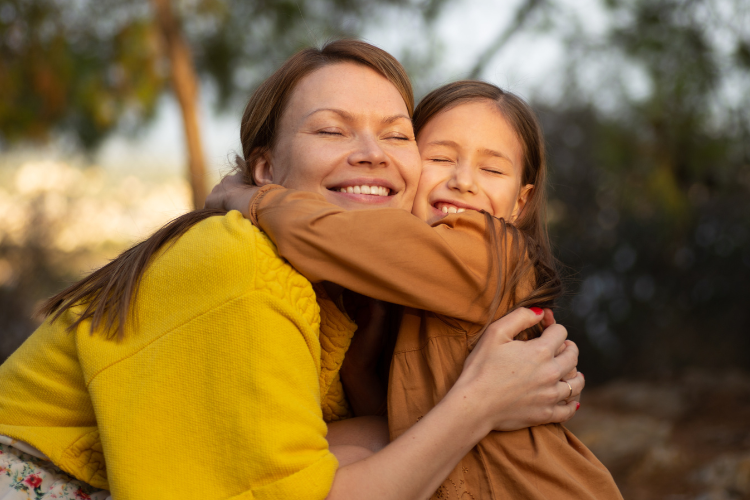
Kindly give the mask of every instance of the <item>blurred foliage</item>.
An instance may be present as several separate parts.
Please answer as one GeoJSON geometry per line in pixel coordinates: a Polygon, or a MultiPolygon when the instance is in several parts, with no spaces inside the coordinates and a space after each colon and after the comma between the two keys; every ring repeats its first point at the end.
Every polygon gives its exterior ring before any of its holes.
{"type": "Polygon", "coordinates": [[[157,34],[142,5],[137,9],[125,2],[65,2],[53,0],[3,0],[0,5],[0,138],[4,143],[26,139],[45,140],[53,130],[62,131],[76,138],[81,146],[92,147],[119,123],[125,113],[132,124],[140,124],[152,117],[159,94],[164,89],[165,75],[159,64],[157,34]]]}
{"type": "MultiPolygon", "coordinates": [[[[21,140],[44,140],[57,131],[76,140],[79,145],[90,150],[114,129],[135,130],[152,118],[160,95],[167,89],[168,68],[151,6],[147,0],[0,0],[0,145],[21,140]]],[[[218,90],[218,106],[225,107],[245,99],[251,89],[293,52],[303,46],[320,44],[333,36],[356,35],[381,12],[392,9],[429,20],[435,17],[446,0],[264,0],[251,2],[240,0],[183,0],[173,2],[195,56],[199,76],[218,90]]]]}
{"type": "Polygon", "coordinates": [[[729,366],[750,367],[750,312],[747,307],[750,272],[750,85],[750,67],[742,61],[750,39],[750,6],[741,2],[709,0],[606,1],[610,27],[602,39],[593,39],[574,27],[567,35],[569,75],[561,102],[541,107],[552,167],[552,228],[558,256],[570,271],[570,298],[563,302],[559,316],[582,347],[581,369],[599,380],[618,375],[676,375],[691,365],[723,370],[729,366]],[[634,74],[640,82],[638,92],[622,83],[634,74]],[[592,76],[591,64],[603,76],[598,81],[592,76]],[[606,86],[597,92],[593,84],[606,86]]]}

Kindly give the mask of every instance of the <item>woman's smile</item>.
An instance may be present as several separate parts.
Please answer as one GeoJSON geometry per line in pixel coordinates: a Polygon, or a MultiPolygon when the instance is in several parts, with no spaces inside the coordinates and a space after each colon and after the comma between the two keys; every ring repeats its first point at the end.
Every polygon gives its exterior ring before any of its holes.
{"type": "Polygon", "coordinates": [[[348,202],[382,205],[387,205],[392,202],[389,198],[397,193],[398,191],[394,184],[386,179],[378,178],[364,178],[360,177],[340,182],[336,182],[333,186],[327,188],[331,193],[331,197],[340,197],[348,202]]]}
{"type": "Polygon", "coordinates": [[[374,70],[360,65],[340,63],[318,69],[301,80],[291,97],[281,118],[278,139],[259,171],[265,183],[272,182],[289,188],[320,193],[330,202],[348,210],[381,207],[411,209],[419,180],[421,164],[410,116],[402,96],[393,84],[374,70]]]}

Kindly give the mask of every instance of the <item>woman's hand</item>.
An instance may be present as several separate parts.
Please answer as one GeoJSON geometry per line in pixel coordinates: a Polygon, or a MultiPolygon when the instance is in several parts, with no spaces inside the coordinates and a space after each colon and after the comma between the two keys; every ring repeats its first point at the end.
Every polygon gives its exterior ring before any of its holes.
{"type": "Polygon", "coordinates": [[[228,210],[237,210],[241,212],[245,218],[249,218],[249,205],[252,198],[259,188],[258,186],[253,186],[246,184],[243,180],[242,174],[238,173],[223,177],[219,184],[215,185],[205,202],[205,208],[214,208],[228,210]]]}
{"type": "Polygon", "coordinates": [[[488,430],[510,431],[547,423],[566,421],[573,416],[579,405],[576,400],[584,386],[583,376],[575,370],[579,351],[574,343],[566,340],[567,332],[565,328],[555,323],[550,310],[538,315],[530,309],[520,308],[497,321],[490,326],[467,359],[461,376],[452,390],[461,395],[477,411],[487,419],[488,430]],[[512,341],[513,337],[519,332],[542,321],[547,327],[541,337],[528,341],[512,341]]]}

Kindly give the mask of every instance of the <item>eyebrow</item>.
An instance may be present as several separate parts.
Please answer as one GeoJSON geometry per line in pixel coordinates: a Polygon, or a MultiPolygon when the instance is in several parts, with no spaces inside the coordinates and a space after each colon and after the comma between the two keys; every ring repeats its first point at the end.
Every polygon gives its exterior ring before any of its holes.
{"type": "MultiPolygon", "coordinates": [[[[454,141],[450,140],[441,140],[439,141],[433,141],[427,144],[427,146],[442,146],[451,147],[455,149],[460,149],[460,145],[454,141]]],[[[496,157],[501,158],[513,163],[511,159],[506,155],[500,152],[490,149],[486,148],[479,151],[484,155],[496,157]]]]}
{"type": "MultiPolygon", "coordinates": [[[[320,112],[331,112],[336,114],[340,116],[344,119],[348,121],[354,121],[355,117],[350,113],[344,110],[336,108],[319,108],[312,111],[305,116],[305,120],[311,116],[320,112]]],[[[411,122],[411,118],[409,116],[402,114],[398,114],[383,118],[381,121],[384,124],[390,124],[398,120],[403,119],[411,122]]]]}

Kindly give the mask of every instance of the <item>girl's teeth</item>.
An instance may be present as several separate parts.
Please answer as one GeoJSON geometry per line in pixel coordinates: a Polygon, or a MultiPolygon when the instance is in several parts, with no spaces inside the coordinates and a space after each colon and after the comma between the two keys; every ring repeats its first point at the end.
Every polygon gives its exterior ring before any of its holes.
{"type": "Polygon", "coordinates": [[[361,194],[362,191],[361,190],[360,186],[354,186],[353,189],[353,193],[356,194],[361,194]]]}
{"type": "Polygon", "coordinates": [[[463,213],[467,210],[464,208],[460,208],[453,206],[448,206],[450,205],[440,203],[439,205],[438,203],[438,209],[444,213],[447,214],[463,213]]]}

